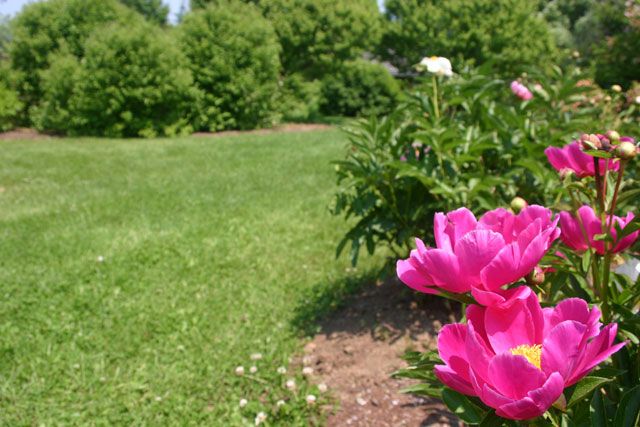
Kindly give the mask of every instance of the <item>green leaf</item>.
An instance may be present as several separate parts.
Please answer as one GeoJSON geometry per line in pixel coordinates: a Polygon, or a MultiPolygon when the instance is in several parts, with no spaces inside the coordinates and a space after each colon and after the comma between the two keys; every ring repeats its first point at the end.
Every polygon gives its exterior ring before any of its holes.
{"type": "Polygon", "coordinates": [[[404,388],[400,390],[401,393],[418,395],[431,397],[439,399],[442,399],[442,387],[437,388],[424,383],[422,384],[418,384],[404,388]]]}
{"type": "Polygon", "coordinates": [[[615,417],[614,426],[617,427],[636,427],[640,413],[640,384],[624,394],[618,406],[615,417]]]}
{"type": "Polygon", "coordinates": [[[567,401],[567,408],[572,406],[586,398],[593,390],[598,388],[604,384],[612,381],[612,379],[592,376],[587,376],[580,381],[575,387],[572,393],[569,397],[567,401]]]}
{"type": "Polygon", "coordinates": [[[596,390],[591,401],[589,411],[590,411],[591,427],[606,427],[608,424],[602,393],[598,390],[596,390]]]}
{"type": "Polygon", "coordinates": [[[479,427],[501,427],[505,425],[510,425],[513,423],[496,415],[493,410],[488,412],[484,418],[480,421],[479,427]]]}
{"type": "Polygon", "coordinates": [[[472,424],[479,424],[487,413],[484,410],[473,403],[465,396],[462,394],[447,388],[445,388],[442,393],[442,398],[444,402],[451,411],[461,419],[466,422],[472,424]]]}

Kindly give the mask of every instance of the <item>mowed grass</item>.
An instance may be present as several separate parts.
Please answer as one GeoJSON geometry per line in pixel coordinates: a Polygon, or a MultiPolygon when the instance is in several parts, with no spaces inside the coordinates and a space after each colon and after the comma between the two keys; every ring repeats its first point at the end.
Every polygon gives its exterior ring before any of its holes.
{"type": "Polygon", "coordinates": [[[344,136],[337,130],[319,132],[162,140],[70,140],[1,142],[0,152],[0,425],[242,425],[245,421],[236,404],[244,392],[233,372],[237,365],[249,366],[249,354],[259,352],[265,355],[261,365],[273,369],[286,362],[300,347],[299,333],[291,324],[311,293],[347,278],[347,259],[334,260],[335,246],[347,226],[342,219],[332,217],[327,209],[336,185],[331,161],[344,155],[344,136]]]}

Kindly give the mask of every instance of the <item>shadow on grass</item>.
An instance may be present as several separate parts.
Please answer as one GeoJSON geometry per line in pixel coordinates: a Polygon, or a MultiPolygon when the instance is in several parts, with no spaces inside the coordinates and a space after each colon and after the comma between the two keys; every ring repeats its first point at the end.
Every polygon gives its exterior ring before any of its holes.
{"type": "Polygon", "coordinates": [[[356,335],[369,332],[375,340],[383,340],[392,343],[406,336],[415,341],[426,332],[435,336],[440,325],[458,321],[460,312],[459,304],[436,296],[416,293],[399,281],[392,272],[388,265],[381,270],[370,270],[357,275],[329,283],[322,283],[312,288],[311,292],[305,296],[295,309],[295,315],[292,326],[303,335],[310,336],[320,333],[330,336],[336,333],[346,333],[356,335]]]}

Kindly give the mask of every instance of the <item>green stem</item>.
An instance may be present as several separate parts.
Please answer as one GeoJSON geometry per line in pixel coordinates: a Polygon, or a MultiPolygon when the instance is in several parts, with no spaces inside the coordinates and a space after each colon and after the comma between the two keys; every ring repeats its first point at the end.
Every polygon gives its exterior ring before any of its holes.
{"type": "Polygon", "coordinates": [[[601,284],[602,310],[603,321],[606,325],[611,321],[608,297],[609,295],[609,286],[612,254],[611,251],[607,251],[604,257],[603,274],[603,279],[601,284]]]}
{"type": "Polygon", "coordinates": [[[432,76],[433,94],[433,103],[435,112],[435,116],[438,121],[440,117],[439,106],[438,93],[438,89],[437,78],[435,74],[432,76]]]}
{"type": "Polygon", "coordinates": [[[475,302],[472,298],[465,294],[456,294],[442,290],[439,290],[439,295],[444,297],[450,299],[457,301],[463,304],[475,304],[475,302]]]}

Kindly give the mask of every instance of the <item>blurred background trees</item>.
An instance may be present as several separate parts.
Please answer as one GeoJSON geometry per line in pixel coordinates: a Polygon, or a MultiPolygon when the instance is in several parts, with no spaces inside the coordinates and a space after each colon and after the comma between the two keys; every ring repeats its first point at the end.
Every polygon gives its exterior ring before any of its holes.
{"type": "Polygon", "coordinates": [[[176,25],[168,25],[168,7],[160,0],[103,0],[97,3],[80,0],[49,0],[27,5],[14,19],[0,18],[0,84],[7,94],[2,103],[11,103],[11,118],[4,122],[63,133],[104,133],[137,136],[195,130],[246,129],[272,125],[280,120],[307,121],[329,116],[354,116],[383,113],[402,98],[401,89],[413,86],[417,63],[425,56],[449,56],[458,72],[471,67],[488,66],[497,77],[514,78],[533,67],[551,74],[556,66],[579,66],[585,75],[605,87],[617,84],[628,90],[640,77],[640,0],[386,0],[382,11],[376,0],[191,0],[191,7],[176,25]],[[106,31],[122,46],[138,54],[144,74],[131,67],[129,77],[115,71],[139,59],[97,40],[106,31]],[[81,91],[108,89],[111,93],[93,93],[102,123],[80,115],[93,111],[82,98],[81,91]],[[83,76],[88,66],[110,70],[108,80],[89,88],[83,76]],[[154,40],[134,29],[126,40],[116,37],[113,28],[142,27],[152,35],[154,40]],[[169,84],[165,101],[149,90],[154,84],[169,84]],[[175,101],[175,111],[183,116],[176,121],[159,106],[175,101]],[[159,123],[150,125],[144,117],[157,113],[159,123]],[[176,81],[174,85],[161,78],[163,74],[176,81]],[[125,107],[131,95],[140,99],[125,107]],[[174,89],[185,93],[177,99],[174,89]],[[114,105],[103,104],[108,97],[114,105]]]}

